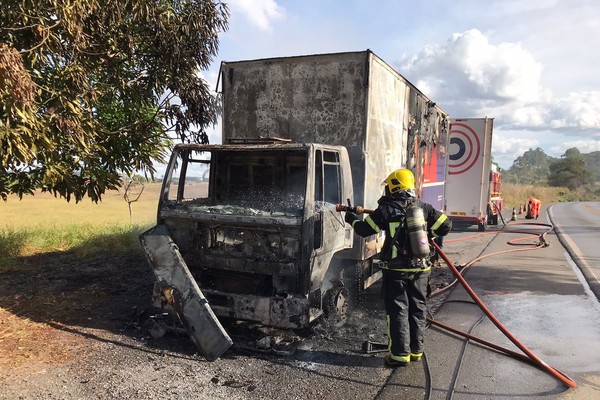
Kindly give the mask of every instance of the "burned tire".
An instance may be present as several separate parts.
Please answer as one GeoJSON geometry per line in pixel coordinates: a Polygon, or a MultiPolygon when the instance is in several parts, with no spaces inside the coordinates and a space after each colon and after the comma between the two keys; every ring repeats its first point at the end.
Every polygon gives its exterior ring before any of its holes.
{"type": "Polygon", "coordinates": [[[342,285],[335,285],[335,286],[327,290],[323,298],[323,302],[324,320],[327,325],[338,327],[342,326],[347,322],[348,300],[348,290],[342,285]]]}

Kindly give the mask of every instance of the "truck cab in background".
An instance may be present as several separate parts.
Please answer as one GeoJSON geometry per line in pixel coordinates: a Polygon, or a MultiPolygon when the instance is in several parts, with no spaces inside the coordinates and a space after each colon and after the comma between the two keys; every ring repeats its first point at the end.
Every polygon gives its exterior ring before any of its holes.
{"type": "Polygon", "coordinates": [[[492,163],[491,167],[489,185],[489,193],[487,213],[487,225],[498,225],[500,216],[504,209],[504,201],[502,197],[501,186],[501,174],[498,170],[497,165],[492,163]]]}

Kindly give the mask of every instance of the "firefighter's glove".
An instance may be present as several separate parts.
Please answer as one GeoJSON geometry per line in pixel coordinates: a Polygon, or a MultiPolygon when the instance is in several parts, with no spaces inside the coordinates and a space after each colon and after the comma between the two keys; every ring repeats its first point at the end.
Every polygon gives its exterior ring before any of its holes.
{"type": "Polygon", "coordinates": [[[352,226],[353,222],[359,219],[355,213],[350,212],[346,212],[345,215],[345,219],[344,217],[345,222],[352,226]]]}

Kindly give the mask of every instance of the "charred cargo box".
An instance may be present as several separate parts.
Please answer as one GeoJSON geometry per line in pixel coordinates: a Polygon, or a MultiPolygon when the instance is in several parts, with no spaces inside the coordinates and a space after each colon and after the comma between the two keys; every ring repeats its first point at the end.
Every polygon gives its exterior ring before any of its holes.
{"type": "MultiPolygon", "coordinates": [[[[422,195],[442,199],[448,119],[443,111],[371,51],[358,52],[292,57],[222,63],[220,75],[223,104],[222,144],[212,145],[181,144],[175,147],[165,176],[159,204],[158,223],[166,228],[201,291],[217,316],[254,321],[282,328],[304,328],[325,312],[336,323],[344,323],[348,290],[362,290],[380,277],[376,258],[382,237],[358,238],[336,210],[336,204],[351,202],[375,208],[383,189],[381,182],[394,169],[405,167],[413,169],[422,195]]],[[[164,301],[168,283],[159,281],[157,301],[164,301]]]]}
{"type": "Polygon", "coordinates": [[[404,167],[413,169],[423,199],[442,210],[449,123],[449,117],[444,111],[378,56],[368,51],[229,62],[222,62],[220,74],[223,98],[223,143],[257,137],[282,137],[301,143],[317,143],[344,146],[348,149],[354,183],[355,202],[369,207],[375,205],[382,192],[381,182],[393,170],[404,167]]]}

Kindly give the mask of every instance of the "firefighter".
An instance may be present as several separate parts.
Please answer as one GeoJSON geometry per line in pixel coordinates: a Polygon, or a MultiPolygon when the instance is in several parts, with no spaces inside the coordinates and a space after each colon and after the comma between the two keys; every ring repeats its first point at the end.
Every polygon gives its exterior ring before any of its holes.
{"type": "Polygon", "coordinates": [[[535,198],[529,198],[528,205],[527,203],[527,208],[526,219],[538,219],[540,212],[541,205],[541,201],[535,198]]]}
{"type": "MultiPolygon", "coordinates": [[[[424,333],[426,321],[426,296],[431,264],[428,254],[419,258],[413,257],[413,251],[407,227],[407,211],[412,210],[411,205],[416,204],[423,213],[428,237],[433,238],[446,235],[451,229],[451,220],[444,214],[416,197],[413,173],[407,169],[398,169],[390,174],[384,181],[385,193],[378,201],[378,207],[362,221],[353,212],[346,212],[345,221],[350,224],[358,235],[365,237],[385,231],[385,239],[381,252],[383,278],[382,287],[387,317],[388,333],[388,353],[384,359],[384,365],[391,367],[405,365],[412,361],[418,361],[422,357],[424,333]]],[[[429,252],[429,245],[425,236],[425,244],[429,252]]]]}
{"type": "Polygon", "coordinates": [[[534,209],[533,202],[533,198],[529,198],[529,200],[527,206],[526,219],[533,219],[534,209]]]}

